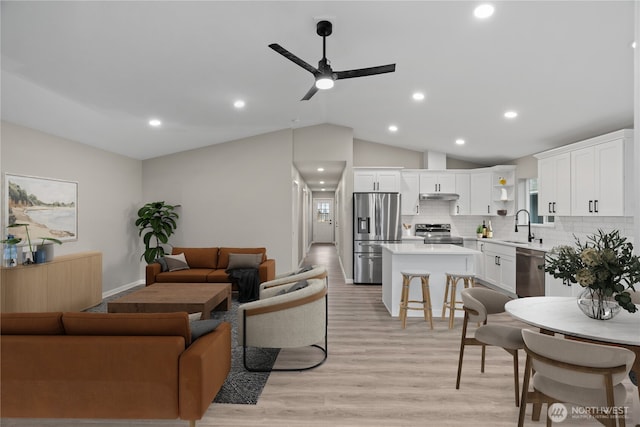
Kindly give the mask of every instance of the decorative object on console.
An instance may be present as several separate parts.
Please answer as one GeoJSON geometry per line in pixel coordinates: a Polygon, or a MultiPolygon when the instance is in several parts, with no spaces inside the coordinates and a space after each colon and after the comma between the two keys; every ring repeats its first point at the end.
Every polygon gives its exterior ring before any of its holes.
{"type": "MultiPolygon", "coordinates": [[[[35,247],[32,245],[28,228],[30,224],[24,223],[16,223],[6,226],[9,228],[24,227],[28,245],[30,258],[25,259],[23,263],[26,264],[39,263],[43,263],[52,259],[53,259],[53,253],[52,246],[44,243],[46,242],[50,242],[58,244],[62,244],[62,241],[58,239],[50,237],[38,237],[43,240],[40,245],[35,247]]],[[[17,238],[11,235],[10,236],[12,237],[0,242],[9,245],[15,245],[21,242],[23,238],[17,238]]],[[[17,249],[16,251],[16,257],[17,255],[17,249]]]]}
{"type": "Polygon", "coordinates": [[[162,244],[167,244],[170,236],[173,234],[177,227],[176,221],[180,216],[173,210],[180,205],[175,206],[166,204],[164,201],[157,201],[146,204],[137,211],[138,218],[134,224],[138,227],[140,236],[144,234],[143,239],[145,246],[145,250],[142,256],[148,264],[153,263],[156,259],[164,256],[165,252],[162,244]],[[155,246],[152,246],[152,239],[155,239],[155,246]]]}
{"type": "Polygon", "coordinates": [[[629,290],[635,291],[634,284],[640,282],[640,257],[633,255],[633,247],[625,237],[621,237],[618,230],[607,233],[599,229],[598,234],[587,237],[587,242],[583,244],[576,237],[576,247],[562,246],[556,247],[546,255],[545,271],[551,273],[553,277],[567,280],[573,283],[578,283],[585,288],[578,299],[578,305],[586,315],[595,319],[604,320],[610,319],[617,314],[619,308],[615,306],[615,302],[630,313],[636,312],[637,308],[633,302],[629,290]]]}

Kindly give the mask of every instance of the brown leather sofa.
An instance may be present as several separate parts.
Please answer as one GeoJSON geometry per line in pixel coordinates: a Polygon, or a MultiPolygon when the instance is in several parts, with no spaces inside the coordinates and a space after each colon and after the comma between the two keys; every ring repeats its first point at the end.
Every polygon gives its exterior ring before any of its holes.
{"type": "Polygon", "coordinates": [[[227,283],[231,282],[226,272],[229,262],[229,254],[262,254],[262,262],[258,268],[261,283],[275,279],[275,259],[267,259],[266,248],[243,248],[221,247],[193,248],[173,247],[172,252],[173,256],[184,252],[189,269],[163,272],[159,263],[151,263],[146,266],[146,286],[157,282],[172,283],[176,282],[197,283],[227,283]]]}
{"type": "Polygon", "coordinates": [[[2,313],[0,320],[0,411],[2,417],[37,418],[174,419],[189,420],[192,427],[202,417],[225,381],[231,367],[231,324],[223,322],[215,330],[191,342],[190,324],[187,313],[135,314],[73,312],[75,313],[2,313]]]}

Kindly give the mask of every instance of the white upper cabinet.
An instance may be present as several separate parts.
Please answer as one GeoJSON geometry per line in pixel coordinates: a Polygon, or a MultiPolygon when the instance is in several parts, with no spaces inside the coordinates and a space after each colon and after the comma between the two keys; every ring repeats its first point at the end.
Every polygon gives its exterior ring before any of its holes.
{"type": "Polygon", "coordinates": [[[571,215],[586,216],[623,216],[631,214],[631,206],[630,199],[633,194],[629,187],[630,175],[631,170],[624,165],[631,156],[631,143],[622,138],[615,140],[576,150],[571,152],[571,215]]]}
{"type": "Polygon", "coordinates": [[[455,173],[422,172],[420,175],[420,193],[455,193],[455,173]]]}
{"type": "Polygon", "coordinates": [[[419,184],[419,173],[414,171],[402,171],[401,176],[401,215],[419,215],[419,195],[420,191],[419,184]]]}
{"type": "Polygon", "coordinates": [[[451,213],[453,215],[470,215],[470,174],[466,173],[455,173],[455,193],[459,195],[459,198],[450,204],[452,208],[451,213]]]}
{"type": "Polygon", "coordinates": [[[354,172],[354,192],[401,192],[400,177],[400,169],[356,169],[354,172]]]}
{"type": "Polygon", "coordinates": [[[538,215],[556,215],[567,216],[571,214],[571,158],[570,153],[565,153],[538,160],[538,215]]]}
{"type": "Polygon", "coordinates": [[[634,183],[632,176],[633,170],[633,130],[621,130],[535,155],[538,159],[539,199],[539,215],[602,216],[632,216],[634,201],[633,193],[634,183]]]}
{"type": "Polygon", "coordinates": [[[470,215],[493,215],[492,208],[491,207],[492,203],[491,199],[492,195],[492,172],[470,173],[470,215]]]}

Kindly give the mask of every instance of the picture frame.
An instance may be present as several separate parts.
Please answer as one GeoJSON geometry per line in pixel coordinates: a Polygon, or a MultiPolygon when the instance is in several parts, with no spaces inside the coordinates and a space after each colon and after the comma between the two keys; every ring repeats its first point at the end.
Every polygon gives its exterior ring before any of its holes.
{"type": "Polygon", "coordinates": [[[38,245],[43,237],[57,239],[63,242],[68,241],[78,241],[78,183],[59,179],[4,173],[4,221],[2,233],[4,239],[8,233],[22,239],[21,245],[27,244],[27,238],[25,227],[18,227],[6,228],[12,223],[29,224],[29,235],[32,245],[38,245]]]}

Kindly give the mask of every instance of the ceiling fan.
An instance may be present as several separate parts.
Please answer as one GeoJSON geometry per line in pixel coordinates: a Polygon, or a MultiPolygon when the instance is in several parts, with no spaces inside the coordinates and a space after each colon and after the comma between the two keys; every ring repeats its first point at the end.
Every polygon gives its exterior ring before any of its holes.
{"type": "Polygon", "coordinates": [[[272,49],[298,65],[313,74],[315,78],[315,83],[304,96],[301,100],[308,100],[320,89],[329,89],[333,87],[335,80],[367,76],[392,72],[395,72],[395,64],[390,64],[381,66],[342,71],[333,71],[326,57],[326,37],[332,34],[332,23],[328,21],[324,20],[317,23],[317,34],[323,38],[323,56],[318,64],[318,68],[315,68],[279,45],[275,43],[268,45],[272,49]]]}

